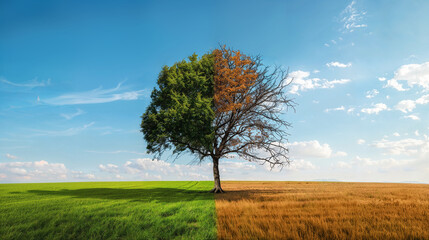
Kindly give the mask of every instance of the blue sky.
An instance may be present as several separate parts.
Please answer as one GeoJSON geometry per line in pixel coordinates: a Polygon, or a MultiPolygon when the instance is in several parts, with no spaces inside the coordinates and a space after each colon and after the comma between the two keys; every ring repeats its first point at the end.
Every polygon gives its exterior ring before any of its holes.
{"type": "Polygon", "coordinates": [[[186,155],[173,162],[168,153],[159,161],[153,162],[145,152],[145,143],[139,130],[140,118],[150,100],[149,96],[163,65],[170,65],[194,53],[203,54],[214,49],[221,43],[251,55],[261,54],[266,65],[277,65],[288,68],[293,82],[288,90],[289,96],[297,102],[296,112],[290,111],[283,116],[292,124],[288,144],[293,163],[281,171],[234,159],[226,159],[221,162],[221,178],[248,180],[323,180],[401,182],[429,182],[429,27],[429,1],[371,1],[347,1],[98,1],[0,1],[0,182],[98,181],[107,180],[212,180],[211,163],[189,164],[193,157],[186,155]]]}

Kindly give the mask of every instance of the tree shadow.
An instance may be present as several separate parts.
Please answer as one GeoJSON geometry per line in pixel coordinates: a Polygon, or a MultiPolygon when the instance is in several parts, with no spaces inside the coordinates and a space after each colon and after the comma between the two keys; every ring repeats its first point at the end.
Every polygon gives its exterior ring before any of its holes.
{"type": "Polygon", "coordinates": [[[232,190],[226,190],[225,193],[221,194],[215,194],[215,199],[218,200],[223,200],[231,202],[254,199],[260,199],[263,197],[267,196],[272,197],[278,194],[291,193],[298,193],[299,191],[300,190],[292,189],[283,189],[279,190],[275,189],[266,189],[260,188],[262,189],[254,189],[232,190]]]}
{"type": "Polygon", "coordinates": [[[213,200],[213,194],[207,191],[172,188],[162,188],[140,189],[103,188],[87,188],[85,189],[64,189],[55,191],[41,190],[27,190],[28,193],[46,196],[69,196],[75,198],[88,198],[114,200],[129,200],[133,202],[150,202],[154,201],[163,202],[177,202],[201,200],[213,200]]]}
{"type": "Polygon", "coordinates": [[[225,190],[225,193],[219,194],[215,194],[215,199],[220,200],[226,200],[232,202],[236,201],[240,201],[244,199],[248,199],[260,191],[256,190],[252,189],[253,190],[225,190]]]}

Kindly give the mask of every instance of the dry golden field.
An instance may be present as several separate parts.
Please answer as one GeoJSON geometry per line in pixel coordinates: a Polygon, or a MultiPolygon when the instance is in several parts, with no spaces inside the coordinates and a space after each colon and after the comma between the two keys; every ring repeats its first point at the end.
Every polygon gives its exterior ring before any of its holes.
{"type": "Polygon", "coordinates": [[[216,203],[218,234],[218,239],[429,239],[429,184],[356,183],[308,182],[223,182],[223,188],[227,193],[216,195],[216,203]]]}

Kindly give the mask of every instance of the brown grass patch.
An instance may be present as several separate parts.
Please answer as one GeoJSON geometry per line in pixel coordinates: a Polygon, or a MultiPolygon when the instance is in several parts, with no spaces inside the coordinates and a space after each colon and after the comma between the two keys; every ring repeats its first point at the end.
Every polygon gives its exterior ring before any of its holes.
{"type": "Polygon", "coordinates": [[[222,182],[226,194],[216,194],[216,203],[218,234],[218,239],[429,239],[429,184],[354,183],[299,182],[222,182]]]}

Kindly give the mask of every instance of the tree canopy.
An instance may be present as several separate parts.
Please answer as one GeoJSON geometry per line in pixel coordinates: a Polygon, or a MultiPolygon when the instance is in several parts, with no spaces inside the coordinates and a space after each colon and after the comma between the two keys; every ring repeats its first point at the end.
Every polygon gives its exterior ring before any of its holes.
{"type": "Polygon", "coordinates": [[[189,61],[184,60],[174,64],[172,67],[164,66],[158,77],[158,85],[159,89],[154,89],[151,95],[152,101],[143,115],[141,126],[147,144],[147,148],[150,153],[155,153],[160,154],[167,149],[173,148],[175,154],[187,150],[199,154],[201,158],[206,157],[212,148],[212,144],[214,137],[214,127],[212,124],[215,116],[212,104],[213,100],[213,54],[207,54],[198,59],[197,55],[195,54],[189,57],[189,61]]]}
{"type": "Polygon", "coordinates": [[[293,106],[292,100],[287,97],[285,89],[288,85],[286,81],[287,73],[276,67],[272,69],[263,65],[260,56],[251,57],[223,46],[199,58],[194,54],[186,60],[176,63],[172,67],[164,66],[158,77],[158,88],[154,89],[151,95],[152,101],[143,115],[141,126],[147,145],[148,153],[160,154],[167,149],[173,149],[173,153],[178,154],[185,151],[189,151],[197,155],[201,161],[208,157],[212,159],[215,184],[212,192],[223,192],[220,184],[219,159],[226,156],[235,155],[249,161],[255,161],[263,164],[267,163],[272,167],[278,165],[282,166],[289,164],[288,151],[284,143],[287,128],[291,125],[280,116],[282,112],[293,106]]]}

